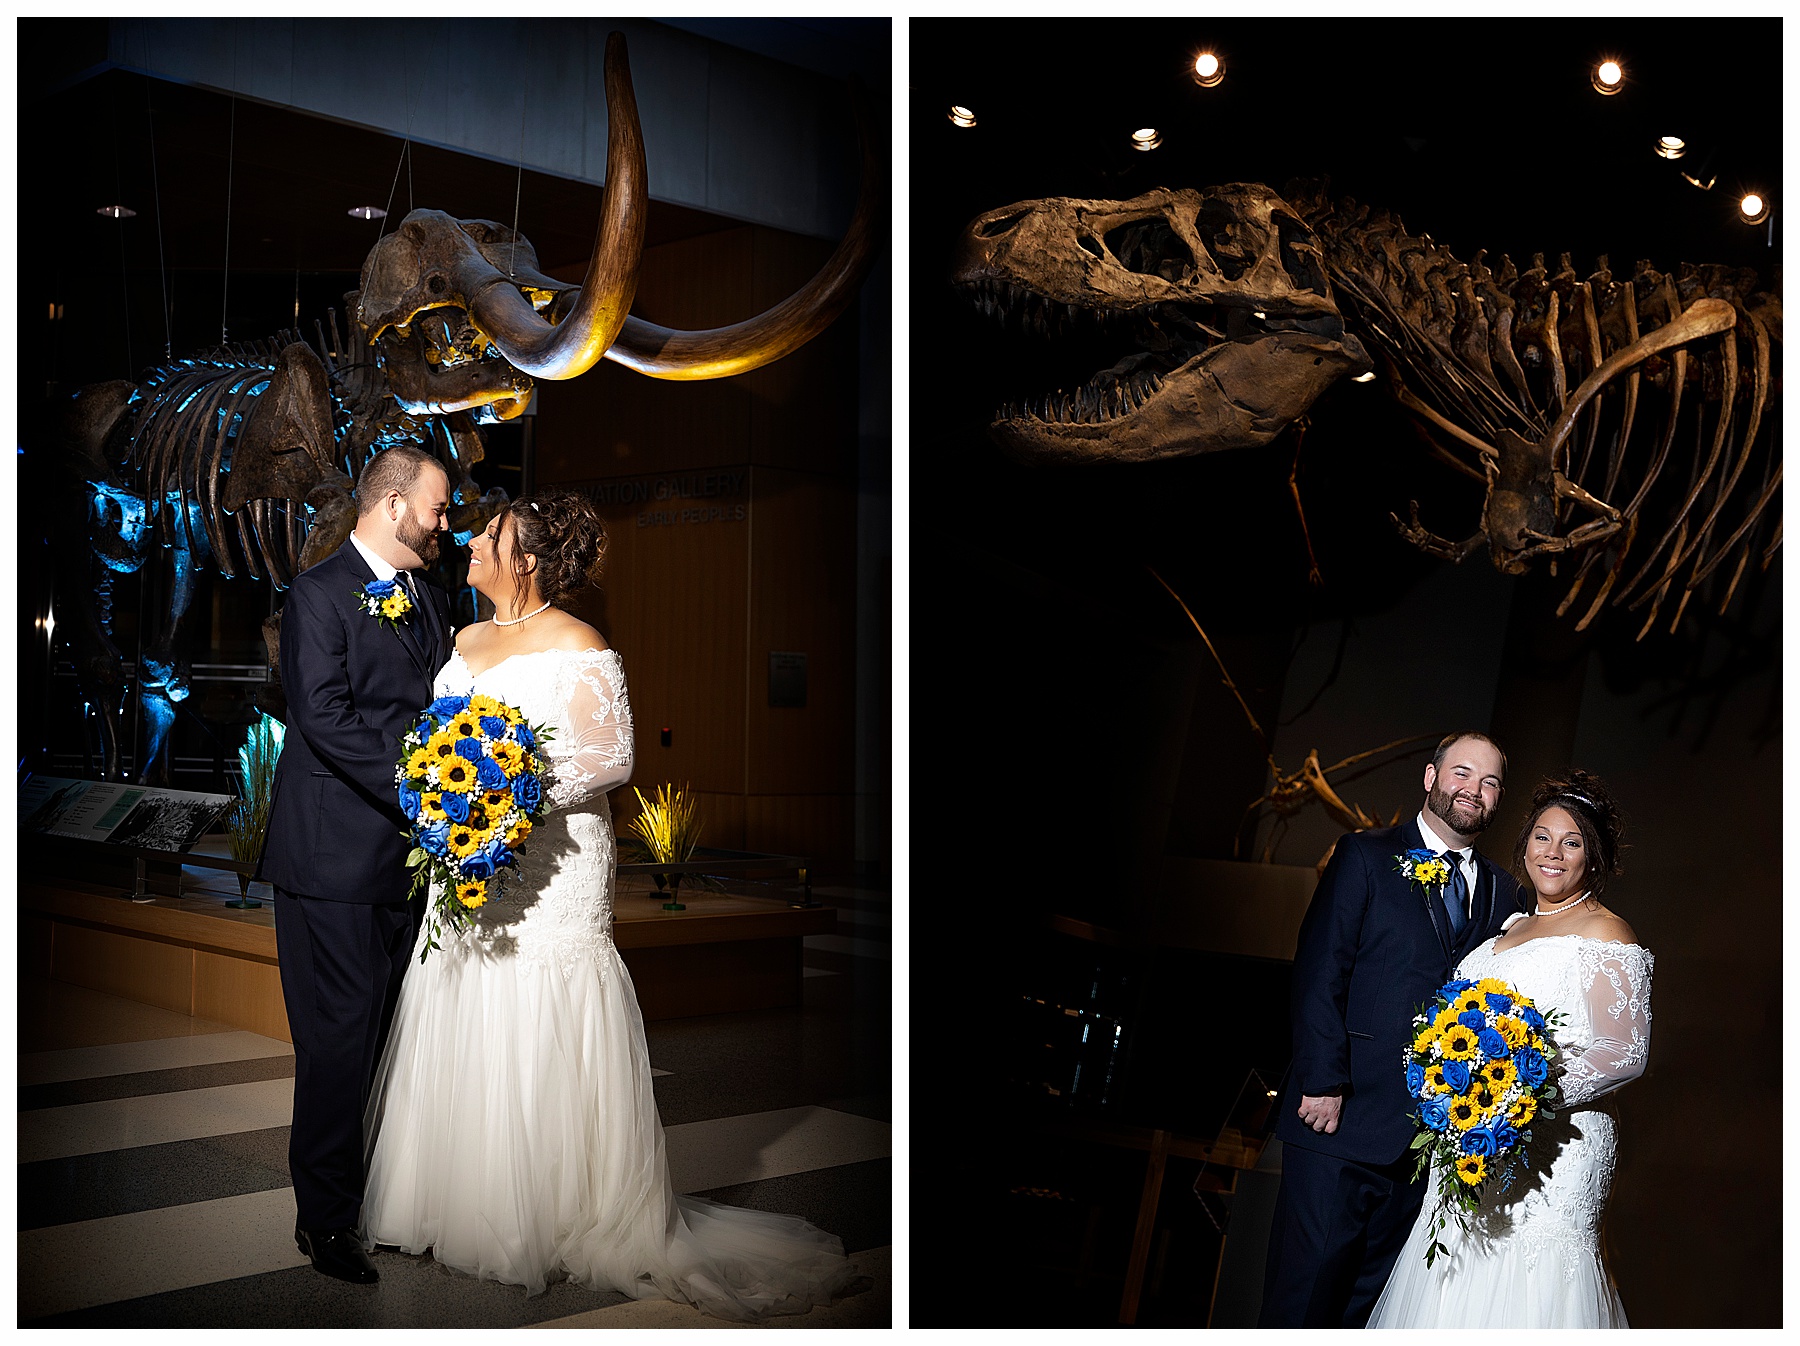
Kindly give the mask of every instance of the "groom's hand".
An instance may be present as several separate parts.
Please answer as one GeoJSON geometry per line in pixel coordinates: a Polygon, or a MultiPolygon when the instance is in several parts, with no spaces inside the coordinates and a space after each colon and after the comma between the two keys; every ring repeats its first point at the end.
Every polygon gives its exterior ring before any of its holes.
{"type": "Polygon", "coordinates": [[[1343,1100],[1340,1095],[1308,1096],[1303,1095],[1298,1110],[1298,1117],[1314,1130],[1326,1134],[1334,1134],[1338,1128],[1343,1100]]]}

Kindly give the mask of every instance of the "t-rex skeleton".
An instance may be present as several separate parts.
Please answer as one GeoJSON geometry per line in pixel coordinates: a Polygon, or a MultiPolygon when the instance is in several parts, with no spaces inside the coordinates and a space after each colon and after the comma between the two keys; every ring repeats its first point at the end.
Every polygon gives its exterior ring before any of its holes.
{"type": "Polygon", "coordinates": [[[1407,539],[1431,554],[1461,561],[1485,543],[1497,568],[1518,575],[1535,561],[1582,553],[1561,611],[1567,611],[1595,569],[1602,577],[1578,625],[1585,628],[1607,602],[1649,608],[1640,639],[1673,593],[1676,623],[1697,586],[1726,565],[1723,612],[1754,550],[1766,567],[1780,541],[1779,512],[1769,509],[1781,479],[1771,348],[1780,342],[1780,301],[1748,271],[1684,265],[1671,277],[1640,261],[1629,280],[1615,280],[1603,256],[1593,276],[1579,279],[1565,254],[1552,274],[1538,255],[1526,271],[1458,260],[1427,236],[1410,235],[1397,216],[1328,197],[1322,183],[1297,183],[1282,197],[1261,183],[1151,192],[1123,202],[1055,198],[1017,203],[980,215],[964,230],[952,279],[985,311],[1042,336],[1103,341],[1114,363],[1079,388],[1004,407],[990,428],[999,445],[1022,459],[1054,462],[1139,461],[1270,443],[1340,377],[1382,366],[1394,396],[1420,420],[1439,457],[1487,488],[1478,530],[1460,542],[1443,539],[1412,517],[1393,520],[1407,539]],[[1639,415],[1652,394],[1657,414],[1639,415]]]}
{"type": "Polygon", "coordinates": [[[455,530],[479,530],[507,497],[497,489],[481,495],[468,470],[484,456],[479,426],[523,413],[536,379],[574,379],[606,357],[656,379],[712,379],[742,373],[780,359],[822,332],[850,304],[875,255],[881,194],[866,98],[856,91],[863,160],[859,205],[845,236],[819,273],[797,292],[758,316],[712,331],[676,331],[631,316],[649,206],[644,147],[622,34],[607,42],[608,158],[599,229],[583,283],[575,285],[544,275],[529,241],[503,225],[417,209],[374,246],[346,303],[346,331],[318,326],[316,347],[292,333],[159,366],[138,383],[119,381],[83,387],[66,410],[61,431],[65,518],[54,535],[84,552],[90,582],[73,643],[78,677],[99,727],[104,774],[120,773],[116,723],[128,682],[112,634],[112,582],[166,549],[170,557],[159,616],[140,641],[137,681],[149,731],[141,779],[165,778],[167,733],[189,686],[177,641],[198,565],[213,564],[228,578],[242,569],[279,587],[342,544],[356,521],[351,484],[368,457],[396,443],[433,451],[451,478],[455,530]]]}

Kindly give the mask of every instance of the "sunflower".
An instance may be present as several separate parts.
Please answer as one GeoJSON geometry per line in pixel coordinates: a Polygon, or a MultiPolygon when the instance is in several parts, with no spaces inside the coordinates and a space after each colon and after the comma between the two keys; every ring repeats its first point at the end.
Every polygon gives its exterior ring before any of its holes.
{"type": "Polygon", "coordinates": [[[420,818],[427,822],[437,822],[447,820],[447,815],[442,807],[442,794],[434,791],[421,794],[420,818]]]}
{"type": "Polygon", "coordinates": [[[480,731],[478,719],[471,711],[465,710],[452,717],[446,724],[441,732],[450,736],[453,743],[465,738],[479,737],[480,731]]]}
{"type": "Polygon", "coordinates": [[[1454,1099],[1449,1106],[1449,1118],[1452,1124],[1460,1130],[1466,1131],[1478,1125],[1482,1119],[1480,1111],[1472,1097],[1466,1095],[1454,1099]]]}
{"type": "Polygon", "coordinates": [[[506,831],[504,839],[506,846],[510,849],[517,849],[528,837],[532,829],[529,819],[522,815],[506,831]]]}
{"type": "Polygon", "coordinates": [[[1412,1042],[1412,1052],[1423,1056],[1430,1054],[1432,1044],[1440,1034],[1441,1030],[1436,1024],[1430,1024],[1421,1030],[1412,1042]]]}
{"type": "Polygon", "coordinates": [[[408,605],[406,600],[401,594],[397,593],[380,602],[380,612],[383,617],[391,620],[399,618],[407,611],[408,605]]]}
{"type": "Polygon", "coordinates": [[[1530,1123],[1537,1113],[1537,1100],[1531,1095],[1522,1095],[1509,1111],[1508,1119],[1515,1128],[1522,1128],[1530,1123]]]}
{"type": "Polygon", "coordinates": [[[502,717],[506,707],[496,699],[480,693],[472,695],[468,708],[468,713],[477,719],[483,716],[502,717]]]}
{"type": "Polygon", "coordinates": [[[1474,1187],[1481,1183],[1486,1178],[1486,1159],[1480,1155],[1466,1155],[1459,1158],[1456,1165],[1456,1173],[1459,1180],[1467,1186],[1474,1187]]]}
{"type": "Polygon", "coordinates": [[[1509,1049],[1515,1051],[1525,1043],[1529,1036],[1529,1031],[1522,1020],[1509,1016],[1498,1016],[1493,1025],[1506,1042],[1509,1049]]]}
{"type": "Polygon", "coordinates": [[[467,794],[475,788],[476,776],[474,767],[461,757],[452,757],[441,762],[439,768],[439,783],[443,790],[467,794]]]}
{"type": "Polygon", "coordinates": [[[442,764],[445,760],[456,756],[455,749],[457,738],[444,729],[440,729],[427,740],[423,748],[432,760],[442,764]]]}
{"type": "Polygon", "coordinates": [[[1480,1072],[1493,1090],[1497,1093],[1503,1093],[1513,1084],[1517,1077],[1517,1069],[1510,1060],[1498,1059],[1488,1063],[1480,1072]]]}
{"type": "Polygon", "coordinates": [[[427,777],[435,759],[425,747],[421,746],[413,751],[408,757],[404,768],[407,775],[414,778],[427,777]]]}
{"type": "Polygon", "coordinates": [[[502,790],[483,790],[480,795],[480,803],[495,819],[502,818],[514,802],[510,791],[502,790]]]}
{"type": "Polygon", "coordinates": [[[503,740],[492,744],[490,752],[491,757],[503,770],[509,779],[518,776],[524,767],[524,750],[520,745],[510,740],[503,740]]]}
{"type": "Polygon", "coordinates": [[[1484,997],[1489,994],[1501,995],[1511,999],[1516,999],[1515,994],[1506,982],[1495,978],[1487,977],[1478,980],[1473,990],[1484,997]]]}
{"type": "Polygon", "coordinates": [[[1476,1034],[1464,1026],[1457,1024],[1444,1031],[1439,1039],[1443,1055],[1452,1060],[1468,1060],[1474,1058],[1479,1052],[1476,1034]]]}
{"type": "Polygon", "coordinates": [[[1434,1064],[1426,1067],[1425,1076],[1428,1085],[1436,1092],[1445,1093],[1452,1092],[1445,1078],[1443,1065],[1439,1064],[1434,1064]]]}
{"type": "Polygon", "coordinates": [[[481,880],[467,880],[458,884],[456,890],[457,901],[464,907],[471,909],[480,907],[486,901],[486,882],[481,880]]]}
{"type": "Polygon", "coordinates": [[[1484,1120],[1491,1118],[1496,1106],[1496,1095],[1486,1082],[1476,1084],[1471,1090],[1469,1096],[1484,1120]]]}
{"type": "Polygon", "coordinates": [[[465,825],[458,825],[451,828],[447,844],[451,854],[459,858],[465,858],[479,850],[481,842],[474,830],[465,825]]]}
{"type": "Polygon", "coordinates": [[[1487,1008],[1485,1000],[1478,987],[1470,987],[1461,992],[1453,1002],[1449,1011],[1453,1017],[1470,1010],[1486,1013],[1487,1008]]]}

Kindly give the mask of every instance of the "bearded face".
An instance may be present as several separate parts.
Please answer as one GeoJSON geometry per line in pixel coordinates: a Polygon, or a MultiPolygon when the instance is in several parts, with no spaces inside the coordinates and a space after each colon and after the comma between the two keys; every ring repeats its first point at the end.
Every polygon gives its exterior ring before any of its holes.
{"type": "Polygon", "coordinates": [[[1484,799],[1482,790],[1478,785],[1460,783],[1440,775],[1427,793],[1426,806],[1429,812],[1457,834],[1472,837],[1479,834],[1490,825],[1497,811],[1498,803],[1488,804],[1484,799]]]}

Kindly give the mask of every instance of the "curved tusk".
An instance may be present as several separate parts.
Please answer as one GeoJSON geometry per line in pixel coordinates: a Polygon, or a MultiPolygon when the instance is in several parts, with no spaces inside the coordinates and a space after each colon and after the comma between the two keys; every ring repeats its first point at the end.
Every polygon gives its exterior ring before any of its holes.
{"type": "Polygon", "coordinates": [[[607,38],[605,77],[609,121],[607,167],[597,239],[580,295],[567,319],[553,326],[547,323],[502,272],[493,271],[469,297],[469,314],[510,364],[530,376],[555,380],[574,378],[594,367],[617,337],[635,296],[647,217],[648,196],[644,146],[623,34],[614,31],[607,38]]]}
{"type": "Polygon", "coordinates": [[[822,269],[799,291],[761,315],[730,326],[700,331],[680,331],[629,316],[605,357],[651,377],[674,380],[714,379],[747,372],[785,357],[826,329],[849,306],[875,257],[882,192],[880,163],[873,146],[872,115],[861,81],[851,81],[862,150],[862,169],[857,210],[845,235],[822,269]]]}

